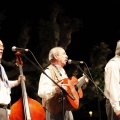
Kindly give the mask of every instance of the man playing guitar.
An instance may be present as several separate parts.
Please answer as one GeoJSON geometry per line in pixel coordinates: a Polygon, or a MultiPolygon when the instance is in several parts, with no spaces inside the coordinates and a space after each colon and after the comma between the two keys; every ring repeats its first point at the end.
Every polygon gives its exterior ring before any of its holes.
{"type": "Polygon", "coordinates": [[[66,54],[65,50],[61,47],[55,47],[51,49],[49,53],[49,60],[51,63],[45,70],[45,72],[48,76],[42,73],[40,77],[39,85],[38,90],[38,94],[42,99],[42,104],[45,109],[46,113],[46,120],[69,120],[74,120],[71,110],[80,108],[79,107],[79,99],[83,97],[83,93],[81,87],[87,77],[84,75],[79,79],[78,80],[73,76],[70,78],[69,79],[63,67],[65,66],[67,61],[68,61],[68,57],[66,54]],[[64,94],[64,90],[66,91],[64,94]],[[52,80],[49,79],[52,78],[52,80]],[[53,79],[54,81],[54,82],[52,81],[53,79]],[[83,82],[80,82],[81,81],[83,82]]]}

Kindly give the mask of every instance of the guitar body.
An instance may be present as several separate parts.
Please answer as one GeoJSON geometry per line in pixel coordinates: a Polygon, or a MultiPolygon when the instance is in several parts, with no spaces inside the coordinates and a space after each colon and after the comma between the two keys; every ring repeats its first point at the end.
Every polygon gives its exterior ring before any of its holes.
{"type": "MultiPolygon", "coordinates": [[[[70,111],[70,110],[74,110],[79,108],[79,99],[83,97],[83,93],[81,88],[79,88],[76,92],[75,85],[79,84],[78,83],[78,79],[75,77],[73,76],[69,78],[65,78],[63,81],[63,84],[67,84],[69,85],[65,87],[67,88],[65,89],[68,94],[72,96],[73,96],[74,99],[73,100],[70,96],[66,95],[63,97],[65,98],[64,101],[64,109],[70,111]]],[[[55,114],[59,113],[61,110],[61,101],[62,103],[61,98],[62,97],[61,94],[56,93],[56,95],[52,98],[47,101],[48,105],[47,109],[52,113],[55,114]]]]}

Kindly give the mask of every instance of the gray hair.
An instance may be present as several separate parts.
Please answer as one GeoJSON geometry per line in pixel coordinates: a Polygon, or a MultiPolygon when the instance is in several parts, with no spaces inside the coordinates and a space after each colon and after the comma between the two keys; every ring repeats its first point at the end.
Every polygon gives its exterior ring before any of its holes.
{"type": "Polygon", "coordinates": [[[120,55],[120,40],[118,40],[116,47],[115,55],[120,55]]]}
{"type": "Polygon", "coordinates": [[[50,50],[48,58],[50,62],[52,59],[53,59],[55,54],[59,54],[59,50],[64,48],[60,47],[55,47],[50,50]]]}

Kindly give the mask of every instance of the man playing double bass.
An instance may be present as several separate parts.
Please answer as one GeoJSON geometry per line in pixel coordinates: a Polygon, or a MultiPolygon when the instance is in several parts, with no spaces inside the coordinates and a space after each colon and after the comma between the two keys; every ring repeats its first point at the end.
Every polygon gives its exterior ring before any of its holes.
{"type": "MultiPolygon", "coordinates": [[[[1,65],[1,61],[3,53],[4,48],[3,43],[0,39],[0,120],[7,120],[9,119],[8,110],[7,112],[7,107],[11,100],[10,94],[11,92],[11,88],[16,86],[20,84],[20,80],[22,76],[20,76],[19,75],[18,80],[16,80],[12,81],[8,80],[8,78],[5,71],[4,67],[1,65]]],[[[25,81],[25,76],[24,79],[25,81]]]]}
{"type": "Polygon", "coordinates": [[[79,92],[75,88],[73,83],[71,83],[69,79],[66,80],[66,82],[63,81],[67,78],[69,78],[68,77],[63,67],[65,66],[67,61],[68,61],[68,57],[65,51],[62,47],[55,47],[51,49],[49,53],[49,61],[52,63],[45,69],[45,73],[50,77],[48,77],[43,73],[41,74],[38,89],[38,94],[42,99],[42,104],[45,109],[46,113],[46,120],[74,120],[71,110],[73,109],[69,106],[69,102],[70,103],[77,109],[79,106],[79,98],[82,98],[83,95],[82,90],[80,87],[79,92]],[[62,100],[61,99],[62,94],[61,96],[62,89],[61,91],[60,86],[59,88],[60,85],[64,90],[68,91],[68,93],[74,97],[72,98],[68,95],[64,95],[66,96],[64,102],[64,109],[65,110],[61,109],[61,104],[62,100]],[[59,85],[59,86],[55,85],[56,82],[59,85]],[[53,79],[51,80],[50,79],[51,77],[53,79]],[[55,82],[54,84],[54,82],[52,80],[54,80],[55,82]],[[63,116],[63,112],[64,110],[64,114],[63,116]],[[70,99],[67,99],[68,98],[70,99]]]}

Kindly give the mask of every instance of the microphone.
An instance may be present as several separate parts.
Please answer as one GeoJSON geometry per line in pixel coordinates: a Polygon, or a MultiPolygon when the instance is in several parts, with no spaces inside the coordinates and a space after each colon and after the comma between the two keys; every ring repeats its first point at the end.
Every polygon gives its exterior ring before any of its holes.
{"type": "Polygon", "coordinates": [[[69,59],[68,62],[68,64],[83,64],[85,62],[81,61],[77,61],[69,59]]]}
{"type": "Polygon", "coordinates": [[[30,49],[20,48],[19,48],[15,46],[13,46],[12,49],[12,51],[23,51],[28,52],[29,50],[30,49]]]}

